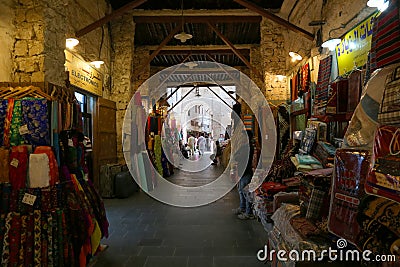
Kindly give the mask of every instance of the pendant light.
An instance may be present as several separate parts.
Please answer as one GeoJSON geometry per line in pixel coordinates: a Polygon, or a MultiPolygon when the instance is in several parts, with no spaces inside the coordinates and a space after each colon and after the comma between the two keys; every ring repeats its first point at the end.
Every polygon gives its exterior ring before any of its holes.
{"type": "Polygon", "coordinates": [[[374,7],[378,8],[378,10],[382,12],[387,9],[389,5],[389,1],[387,0],[370,0],[367,2],[367,6],[370,7],[374,7]]]}
{"type": "Polygon", "coordinates": [[[193,37],[191,34],[185,33],[184,29],[184,25],[183,8],[183,0],[181,0],[181,18],[182,32],[175,35],[174,38],[181,41],[182,43],[186,43],[185,42],[193,37]]]}

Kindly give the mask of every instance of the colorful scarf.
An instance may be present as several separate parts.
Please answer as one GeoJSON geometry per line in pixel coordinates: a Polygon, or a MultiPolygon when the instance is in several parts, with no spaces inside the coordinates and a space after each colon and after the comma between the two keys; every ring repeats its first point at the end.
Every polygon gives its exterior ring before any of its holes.
{"type": "Polygon", "coordinates": [[[0,101],[0,146],[4,145],[3,144],[4,138],[4,132],[5,128],[4,128],[7,115],[7,112],[8,100],[2,99],[0,101]]]}
{"type": "Polygon", "coordinates": [[[8,102],[7,108],[7,112],[4,124],[4,138],[3,143],[5,147],[9,147],[10,146],[10,142],[11,126],[13,114],[14,104],[14,99],[9,99],[8,102]]]}
{"type": "Polygon", "coordinates": [[[0,182],[3,183],[8,183],[9,181],[9,174],[10,162],[9,157],[10,159],[10,153],[9,149],[2,147],[0,147],[0,182]]]}
{"type": "Polygon", "coordinates": [[[26,146],[13,146],[12,149],[11,153],[10,158],[11,163],[15,162],[15,164],[14,165],[10,165],[10,183],[11,183],[14,190],[18,190],[24,188],[25,188],[26,184],[27,173],[28,161],[28,147],[26,146]]]}
{"type": "Polygon", "coordinates": [[[46,99],[42,99],[38,100],[21,100],[22,105],[23,119],[22,121],[23,125],[28,125],[29,133],[24,135],[24,138],[27,143],[37,146],[46,146],[50,145],[50,141],[48,108],[48,104],[46,99]]]}
{"type": "Polygon", "coordinates": [[[22,112],[21,101],[19,100],[15,100],[14,102],[14,106],[10,131],[10,145],[12,146],[16,146],[20,145],[24,143],[24,141],[19,131],[22,125],[22,112]]]}

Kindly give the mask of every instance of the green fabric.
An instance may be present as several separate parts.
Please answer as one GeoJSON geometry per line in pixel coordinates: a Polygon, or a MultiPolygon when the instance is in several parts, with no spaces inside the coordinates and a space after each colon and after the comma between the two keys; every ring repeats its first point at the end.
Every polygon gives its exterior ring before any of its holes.
{"type": "Polygon", "coordinates": [[[162,153],[161,151],[162,147],[161,142],[161,138],[159,135],[155,135],[154,151],[155,157],[155,162],[156,168],[158,172],[161,176],[163,175],[163,171],[161,159],[162,159],[162,153]]]}
{"type": "Polygon", "coordinates": [[[10,145],[13,146],[17,146],[25,143],[24,142],[22,137],[19,133],[19,130],[22,125],[21,126],[22,120],[22,110],[21,101],[19,100],[15,100],[15,101],[12,118],[10,130],[10,145]]]}

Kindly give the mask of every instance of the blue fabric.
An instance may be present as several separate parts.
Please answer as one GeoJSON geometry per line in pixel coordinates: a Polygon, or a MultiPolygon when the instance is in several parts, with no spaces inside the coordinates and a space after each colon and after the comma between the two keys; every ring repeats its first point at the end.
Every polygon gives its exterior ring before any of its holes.
{"type": "Polygon", "coordinates": [[[48,103],[46,99],[40,99],[36,100],[22,100],[22,107],[23,119],[22,125],[27,125],[29,130],[29,134],[24,134],[25,141],[29,144],[37,146],[49,146],[50,144],[49,124],[48,117],[48,103]]]}
{"type": "Polygon", "coordinates": [[[3,146],[4,126],[5,122],[5,120],[7,113],[8,100],[4,99],[5,100],[0,100],[0,146],[3,146]]]}
{"type": "Polygon", "coordinates": [[[377,102],[373,99],[367,94],[365,94],[361,100],[361,105],[364,111],[369,117],[375,121],[379,120],[378,119],[379,107],[380,109],[380,103],[377,102]]]}
{"type": "Polygon", "coordinates": [[[238,187],[240,202],[240,208],[241,210],[245,210],[245,213],[248,215],[252,214],[252,203],[251,203],[246,195],[246,191],[243,189],[251,182],[252,176],[251,174],[243,174],[245,175],[241,177],[239,181],[238,187]]]}

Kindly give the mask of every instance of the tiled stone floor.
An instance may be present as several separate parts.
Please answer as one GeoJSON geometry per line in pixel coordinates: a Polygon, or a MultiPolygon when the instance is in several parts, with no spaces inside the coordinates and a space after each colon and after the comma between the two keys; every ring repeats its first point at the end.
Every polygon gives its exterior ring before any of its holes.
{"type": "MultiPolygon", "coordinates": [[[[267,239],[267,234],[260,222],[255,220],[247,221],[240,221],[230,211],[238,206],[238,196],[236,188],[219,200],[206,206],[194,208],[178,208],[161,203],[142,192],[138,192],[126,199],[104,199],[110,226],[110,236],[101,242],[110,246],[92,261],[96,267],[106,266],[165,267],[171,266],[178,267],[191,267],[200,266],[205,267],[234,266],[267,266],[256,259],[257,251],[263,247],[267,239]]],[[[173,177],[169,178],[174,183],[187,186],[205,184],[214,180],[221,172],[221,167],[211,166],[198,175],[177,171],[173,177]]]]}

